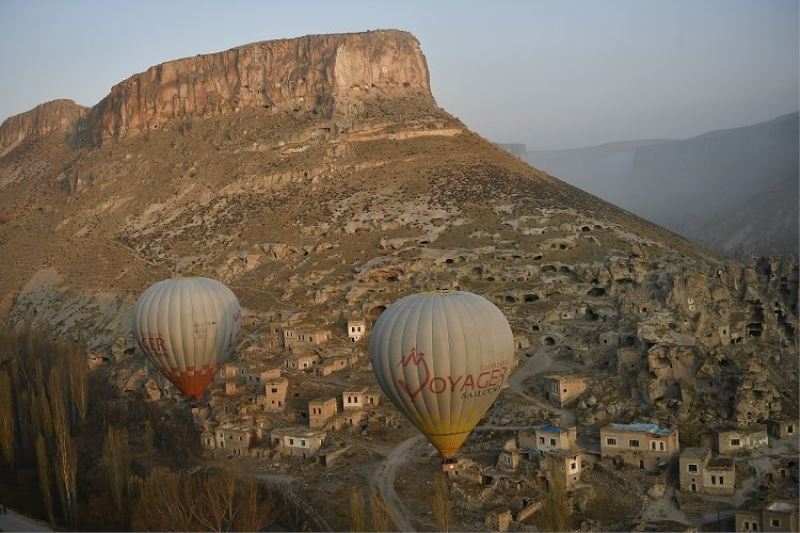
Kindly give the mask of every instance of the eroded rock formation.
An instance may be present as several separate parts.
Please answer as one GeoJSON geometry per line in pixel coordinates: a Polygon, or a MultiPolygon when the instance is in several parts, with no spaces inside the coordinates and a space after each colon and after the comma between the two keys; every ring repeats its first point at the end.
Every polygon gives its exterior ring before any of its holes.
{"type": "Polygon", "coordinates": [[[0,154],[12,146],[28,137],[47,134],[53,132],[68,132],[73,127],[77,120],[85,116],[88,109],[68,99],[58,99],[41,104],[28,111],[13,116],[4,121],[0,127],[0,154]]]}

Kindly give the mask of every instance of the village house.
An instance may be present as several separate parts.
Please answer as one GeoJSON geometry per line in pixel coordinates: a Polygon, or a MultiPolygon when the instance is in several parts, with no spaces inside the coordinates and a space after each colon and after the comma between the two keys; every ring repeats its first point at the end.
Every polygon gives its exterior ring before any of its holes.
{"type": "Polygon", "coordinates": [[[363,420],[366,416],[366,412],[361,409],[350,409],[343,412],[342,418],[347,425],[354,426],[359,425],[363,420]]]}
{"type": "Polygon", "coordinates": [[[545,423],[534,427],[532,430],[520,430],[518,437],[520,448],[544,451],[554,450],[558,449],[563,450],[573,450],[577,449],[577,435],[576,426],[571,426],[566,428],[562,428],[549,423],[545,423]]]}
{"type": "Polygon", "coordinates": [[[765,504],[760,504],[750,509],[741,509],[736,511],[735,518],[735,532],[798,532],[798,501],[784,500],[775,500],[765,504]]]}
{"type": "Polygon", "coordinates": [[[562,407],[577,399],[587,388],[586,377],[568,374],[556,374],[544,375],[544,394],[546,399],[553,402],[562,407]]]}
{"type": "Polygon", "coordinates": [[[544,452],[544,457],[543,466],[553,480],[557,475],[564,483],[564,487],[568,489],[573,487],[580,479],[582,468],[581,456],[580,452],[564,450],[550,450],[544,452]]]}
{"type": "Polygon", "coordinates": [[[349,338],[353,342],[357,342],[363,337],[366,332],[366,321],[362,319],[355,319],[353,320],[348,320],[347,325],[347,330],[349,338]]]}
{"type": "Polygon", "coordinates": [[[713,457],[710,449],[693,447],[685,449],[679,457],[679,489],[686,492],[694,492],[712,495],[732,495],[735,491],[735,463],[732,458],[724,457],[713,457]]]}
{"type": "Polygon", "coordinates": [[[284,328],[282,337],[285,350],[293,351],[307,349],[309,349],[314,346],[320,346],[331,339],[331,333],[329,329],[302,329],[284,328]]]}
{"type": "Polygon", "coordinates": [[[674,458],[679,452],[678,429],[659,428],[656,424],[644,423],[620,424],[613,423],[601,429],[601,459],[609,459],[616,464],[625,464],[649,471],[654,471],[674,458]]]}
{"type": "Polygon", "coordinates": [[[225,424],[217,428],[215,433],[216,439],[216,449],[226,450],[229,455],[238,456],[246,455],[252,442],[253,432],[249,427],[238,425],[237,426],[225,424]]]}
{"type": "Polygon", "coordinates": [[[280,377],[279,378],[267,380],[264,384],[263,410],[270,412],[281,412],[285,410],[289,382],[286,378],[280,377]]]}
{"type": "Polygon", "coordinates": [[[503,450],[499,453],[496,465],[498,468],[510,470],[515,470],[518,468],[522,453],[518,448],[515,439],[511,439],[504,444],[503,450]]]}
{"type": "Polygon", "coordinates": [[[345,411],[353,409],[359,409],[367,407],[373,407],[378,405],[380,401],[380,395],[375,391],[367,387],[350,387],[352,388],[345,389],[342,394],[343,402],[343,407],[345,411]]]}
{"type": "Polygon", "coordinates": [[[798,433],[798,420],[784,415],[783,416],[774,418],[767,421],[769,432],[776,437],[780,439],[790,437],[795,437],[798,433]]]}
{"type": "Polygon", "coordinates": [[[286,367],[295,370],[310,370],[314,365],[318,364],[321,360],[320,356],[316,354],[311,353],[309,354],[292,356],[286,359],[286,367]]]}
{"type": "Polygon", "coordinates": [[[304,458],[310,458],[315,456],[322,446],[326,437],[326,432],[318,430],[300,427],[282,428],[273,429],[270,434],[270,441],[273,447],[283,455],[298,456],[304,458]]]}
{"type": "Polygon", "coordinates": [[[763,424],[754,423],[743,427],[739,427],[731,426],[722,428],[717,431],[717,451],[722,454],[734,454],[742,452],[748,452],[761,447],[768,445],[767,427],[763,424]]]}
{"type": "Polygon", "coordinates": [[[487,512],[485,518],[485,526],[488,531],[504,532],[508,530],[512,519],[512,512],[507,508],[496,508],[487,512]]]}
{"type": "Polygon", "coordinates": [[[309,419],[309,428],[316,429],[324,427],[325,423],[336,415],[338,411],[338,403],[336,397],[327,397],[309,401],[308,405],[309,419]]]}
{"type": "Polygon", "coordinates": [[[352,365],[356,357],[344,356],[333,357],[324,359],[314,368],[314,372],[317,377],[324,377],[338,371],[344,370],[352,365]]]}

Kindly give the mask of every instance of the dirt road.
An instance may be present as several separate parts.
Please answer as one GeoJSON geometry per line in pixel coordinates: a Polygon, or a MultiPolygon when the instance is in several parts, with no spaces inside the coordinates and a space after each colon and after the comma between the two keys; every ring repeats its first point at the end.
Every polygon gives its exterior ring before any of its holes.
{"type": "Polygon", "coordinates": [[[530,395],[527,387],[523,384],[528,378],[554,370],[553,358],[548,354],[539,352],[533,357],[525,360],[523,364],[509,377],[508,382],[513,391],[541,409],[557,414],[560,417],[562,426],[567,427],[575,424],[575,415],[570,411],[544,402],[530,395]]]}
{"type": "Polygon", "coordinates": [[[403,532],[415,531],[414,526],[408,518],[410,516],[407,509],[400,499],[395,489],[395,482],[397,471],[407,459],[408,455],[416,445],[422,443],[425,439],[423,435],[416,435],[403,441],[390,452],[382,466],[377,469],[371,480],[371,485],[377,488],[386,505],[388,513],[397,530],[403,532]]]}

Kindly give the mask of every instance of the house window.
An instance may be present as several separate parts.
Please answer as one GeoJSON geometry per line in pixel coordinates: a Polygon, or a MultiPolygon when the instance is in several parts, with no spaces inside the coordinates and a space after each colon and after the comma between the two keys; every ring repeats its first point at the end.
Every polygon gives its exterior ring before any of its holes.
{"type": "Polygon", "coordinates": [[[720,485],[724,485],[724,476],[720,476],[719,479],[719,483],[720,485]]]}
{"type": "Polygon", "coordinates": [[[640,447],[639,446],[639,441],[637,440],[629,440],[629,447],[636,448],[640,447]]]}
{"type": "Polygon", "coordinates": [[[294,439],[292,438],[289,439],[289,444],[292,445],[294,444],[294,439]]]}
{"type": "Polygon", "coordinates": [[[734,447],[736,447],[740,446],[740,439],[736,438],[738,439],[731,439],[730,441],[730,445],[734,447]]]}
{"type": "Polygon", "coordinates": [[[698,465],[696,464],[689,464],[688,467],[688,472],[695,473],[699,472],[698,471],[698,465]]]}
{"type": "Polygon", "coordinates": [[[306,442],[305,440],[301,440],[301,446],[305,447],[306,446],[306,442]]]}
{"type": "Polygon", "coordinates": [[[781,526],[781,522],[780,519],[773,519],[775,518],[771,519],[771,523],[772,527],[779,527],[781,526]]]}
{"type": "Polygon", "coordinates": [[[564,387],[563,392],[566,393],[567,391],[566,387],[565,389],[564,387]]]}
{"type": "Polygon", "coordinates": [[[347,403],[352,403],[352,399],[349,395],[347,398],[347,403]]]}
{"type": "Polygon", "coordinates": [[[571,470],[571,471],[575,471],[577,469],[577,465],[576,462],[572,462],[570,466],[571,470]]]}
{"type": "Polygon", "coordinates": [[[651,450],[656,450],[656,443],[655,441],[651,441],[651,450]]]}
{"type": "Polygon", "coordinates": [[[278,389],[276,388],[272,388],[271,391],[273,393],[277,393],[278,391],[278,389]]]}
{"type": "Polygon", "coordinates": [[[787,433],[789,434],[793,434],[794,432],[794,426],[792,425],[788,425],[787,428],[787,433]]]}
{"type": "Polygon", "coordinates": [[[716,476],[712,475],[711,477],[711,481],[712,485],[716,485],[716,476]]]}
{"type": "Polygon", "coordinates": [[[540,436],[539,438],[539,442],[540,444],[544,444],[545,442],[545,438],[540,436]]]}
{"type": "Polygon", "coordinates": [[[550,438],[550,445],[555,446],[556,444],[556,439],[554,438],[550,438]]]}
{"type": "Polygon", "coordinates": [[[608,446],[617,446],[617,442],[616,438],[608,437],[607,436],[606,442],[608,446]]]}
{"type": "Polygon", "coordinates": [[[660,451],[664,451],[665,449],[665,443],[663,442],[659,442],[659,449],[660,451]]]}

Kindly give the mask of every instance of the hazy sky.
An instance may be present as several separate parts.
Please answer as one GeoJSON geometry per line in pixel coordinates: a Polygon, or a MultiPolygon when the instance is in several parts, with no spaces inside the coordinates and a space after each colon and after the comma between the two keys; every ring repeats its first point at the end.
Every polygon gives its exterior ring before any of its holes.
{"type": "Polygon", "coordinates": [[[563,0],[474,2],[240,1],[57,1],[0,0],[0,121],[52,98],[71,98],[88,107],[98,102],[114,83],[158,63],[175,58],[223,50],[253,41],[313,34],[395,28],[411,31],[420,41],[429,64],[434,95],[440,105],[491,141],[527,143],[529,149],[567,148],[620,140],[662,137],[683,138],[712,130],[761,122],[799,109],[798,0],[574,1],[563,0]]]}

